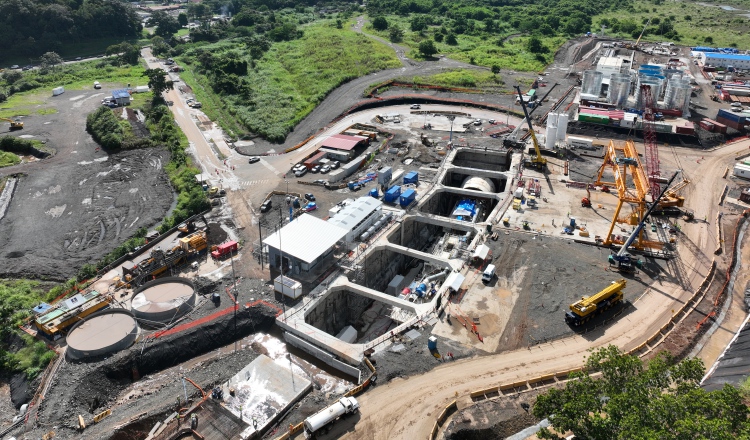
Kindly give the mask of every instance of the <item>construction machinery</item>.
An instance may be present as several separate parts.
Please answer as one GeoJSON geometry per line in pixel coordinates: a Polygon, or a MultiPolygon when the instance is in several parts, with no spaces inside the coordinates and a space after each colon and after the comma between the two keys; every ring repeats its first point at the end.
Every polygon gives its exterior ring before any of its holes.
{"type": "Polygon", "coordinates": [[[587,183],[586,189],[587,193],[587,197],[582,198],[581,202],[581,206],[584,207],[591,207],[591,197],[590,190],[588,185],[587,183]]]}
{"type": "Polygon", "coordinates": [[[658,200],[657,196],[660,189],[658,183],[660,176],[660,163],[658,155],[658,148],[656,144],[656,134],[654,126],[654,122],[657,114],[654,113],[655,100],[657,97],[652,96],[651,85],[641,85],[640,89],[641,101],[644,107],[643,120],[643,131],[646,165],[651,193],[653,203],[658,200]]]}
{"type": "Polygon", "coordinates": [[[540,148],[532,125],[530,117],[519,86],[514,86],[520,99],[520,103],[523,109],[525,117],[536,155],[531,157],[526,161],[526,165],[539,170],[545,170],[547,165],[547,159],[542,156],[540,148]]]}
{"type": "Polygon", "coordinates": [[[207,248],[206,234],[205,231],[197,231],[180,239],[178,245],[166,251],[159,248],[153,250],[148,258],[137,264],[131,262],[123,264],[122,268],[123,272],[122,279],[117,281],[116,288],[123,287],[135,287],[140,285],[149,280],[154,279],[164,274],[170,269],[180,266],[186,263],[191,259],[206,252],[207,248]]]}
{"type": "MultiPolygon", "coordinates": [[[[652,203],[646,213],[641,217],[640,221],[634,230],[616,254],[612,254],[607,258],[611,267],[613,266],[618,270],[622,272],[632,272],[641,267],[641,261],[633,257],[628,251],[629,248],[633,243],[639,237],[648,218],[657,206],[657,203],[652,203]]],[[[658,201],[667,189],[679,172],[675,172],[657,199],[658,201]]]]}
{"type": "Polygon", "coordinates": [[[20,130],[24,128],[24,123],[18,119],[14,120],[6,118],[0,118],[0,120],[11,123],[10,124],[10,131],[20,130]]]}
{"type": "Polygon", "coordinates": [[[639,42],[640,42],[647,28],[650,24],[651,23],[651,19],[649,19],[646,24],[645,24],[643,29],[635,43],[632,45],[627,45],[625,46],[627,49],[638,50],[639,46],[639,42]]]}
{"type": "Polygon", "coordinates": [[[568,325],[575,326],[579,326],[586,323],[594,316],[620,302],[623,298],[623,290],[626,285],[626,280],[621,279],[617,281],[614,281],[608,286],[593,296],[587,297],[583,297],[578,301],[570,305],[570,311],[565,313],[565,321],[568,325]]]}

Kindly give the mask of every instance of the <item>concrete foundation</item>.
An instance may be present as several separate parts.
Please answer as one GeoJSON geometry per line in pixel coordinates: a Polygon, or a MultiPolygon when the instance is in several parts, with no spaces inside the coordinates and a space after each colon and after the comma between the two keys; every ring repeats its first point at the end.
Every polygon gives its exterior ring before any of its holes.
{"type": "Polygon", "coordinates": [[[188,279],[177,277],[165,277],[150,282],[137,289],[131,303],[131,308],[135,317],[151,323],[167,323],[181,317],[192,309],[196,302],[196,293],[193,283],[188,279]]]}
{"type": "Polygon", "coordinates": [[[441,183],[445,186],[459,188],[463,188],[467,178],[472,177],[477,177],[489,180],[492,184],[495,193],[503,192],[506,186],[508,178],[506,173],[484,171],[465,168],[449,168],[446,172],[441,183]]]}
{"type": "Polygon", "coordinates": [[[400,227],[389,234],[387,238],[389,242],[428,253],[444,259],[452,259],[461,258],[465,249],[469,247],[476,236],[477,230],[475,226],[461,222],[438,217],[416,216],[409,215],[403,218],[400,227]]]}
{"type": "Polygon", "coordinates": [[[419,212],[436,215],[449,218],[454,209],[459,201],[463,199],[472,199],[477,201],[482,204],[482,209],[475,223],[480,223],[486,221],[489,216],[498,204],[500,198],[496,195],[488,194],[473,190],[454,188],[443,188],[436,190],[420,203],[419,208],[419,212]]]}

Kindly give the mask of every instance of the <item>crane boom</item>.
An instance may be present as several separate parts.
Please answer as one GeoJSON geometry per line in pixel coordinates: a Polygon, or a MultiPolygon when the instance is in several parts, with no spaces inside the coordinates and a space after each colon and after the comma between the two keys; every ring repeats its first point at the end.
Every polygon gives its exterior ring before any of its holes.
{"type": "Polygon", "coordinates": [[[620,250],[616,255],[615,261],[620,257],[622,257],[626,254],[628,249],[644,227],[646,220],[658,205],[658,200],[662,197],[678,174],[676,171],[662,190],[659,196],[654,203],[653,202],[635,229],[622,246],[620,250]]]}
{"type": "Polygon", "coordinates": [[[636,42],[635,43],[634,47],[637,48],[638,45],[644,34],[646,29],[651,22],[651,21],[650,17],[649,19],[645,25],[636,42]]]}
{"type": "Polygon", "coordinates": [[[547,161],[541,154],[541,152],[531,121],[531,119],[528,112],[519,86],[515,86],[516,91],[517,91],[527,124],[528,124],[530,136],[531,136],[533,145],[535,150],[536,156],[531,158],[531,165],[536,167],[540,169],[544,169],[546,167],[547,161]]]}

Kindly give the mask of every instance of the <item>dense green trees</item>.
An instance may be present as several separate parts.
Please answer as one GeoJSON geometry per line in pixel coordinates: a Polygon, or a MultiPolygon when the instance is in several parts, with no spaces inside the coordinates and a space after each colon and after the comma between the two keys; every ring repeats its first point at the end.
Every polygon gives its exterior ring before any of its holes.
{"type": "Polygon", "coordinates": [[[422,55],[426,57],[430,57],[436,53],[437,53],[437,49],[434,44],[433,40],[427,39],[420,42],[419,46],[419,50],[422,55]]]}
{"type": "Polygon", "coordinates": [[[698,385],[705,371],[700,359],[689,359],[678,362],[666,352],[659,355],[646,365],[637,357],[623,354],[616,346],[608,346],[592,353],[585,363],[590,372],[602,372],[598,379],[579,372],[561,389],[554,388],[539,396],[533,408],[534,416],[541,418],[549,417],[555,430],[543,429],[537,434],[540,438],[551,439],[563,438],[559,433],[571,431],[579,438],[591,440],[620,440],[643,439],[675,440],[692,439],[750,439],[750,412],[738,390],[728,385],[717,391],[707,392],[698,385]]]}
{"type": "Polygon", "coordinates": [[[174,89],[174,85],[172,81],[167,79],[167,73],[162,69],[157,68],[153,69],[148,69],[142,74],[148,78],[148,85],[153,93],[155,99],[163,99],[161,96],[163,92],[174,89]]]}
{"type": "Polygon", "coordinates": [[[149,26],[156,26],[155,34],[164,38],[168,38],[175,34],[181,27],[179,20],[163,11],[154,11],[148,21],[149,26]]]}
{"type": "Polygon", "coordinates": [[[87,116],[86,129],[88,133],[92,135],[93,139],[106,150],[115,150],[121,148],[125,139],[126,134],[124,129],[119,120],[109,107],[101,107],[96,110],[87,116]]]}
{"type": "Polygon", "coordinates": [[[118,1],[84,0],[69,1],[41,0],[0,0],[0,39],[3,43],[3,48],[0,52],[0,62],[9,56],[37,56],[50,51],[59,51],[63,44],[105,37],[134,38],[141,30],[140,20],[129,3],[118,1]]]}

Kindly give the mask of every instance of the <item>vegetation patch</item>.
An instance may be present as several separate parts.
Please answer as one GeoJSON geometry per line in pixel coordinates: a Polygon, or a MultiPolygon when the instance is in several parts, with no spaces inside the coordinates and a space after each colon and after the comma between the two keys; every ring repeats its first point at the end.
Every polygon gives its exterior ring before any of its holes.
{"type": "Polygon", "coordinates": [[[41,108],[43,109],[39,109],[35,112],[39,115],[48,115],[55,114],[57,113],[57,109],[53,108],[41,108]]]}
{"type": "Polygon", "coordinates": [[[419,84],[426,84],[450,87],[485,88],[502,86],[503,82],[501,77],[488,71],[469,69],[456,69],[424,77],[416,76],[410,79],[411,82],[419,84]]]}
{"type": "Polygon", "coordinates": [[[276,142],[282,142],[294,126],[307,115],[334,89],[345,82],[378,70],[396,67],[400,65],[392,49],[377,43],[365,36],[349,30],[337,29],[329,21],[305,27],[302,38],[267,44],[267,51],[259,59],[253,59],[252,44],[222,42],[188,50],[182,58],[195,68],[197,75],[183,77],[195,91],[210,87],[214,93],[221,95],[225,112],[199,98],[204,105],[203,109],[211,118],[216,117],[221,123],[235,128],[240,127],[276,142]],[[227,124],[223,122],[228,115],[238,122],[227,124]]]}
{"type": "Polygon", "coordinates": [[[32,155],[38,158],[45,158],[54,154],[55,150],[46,146],[45,144],[38,140],[19,138],[12,136],[2,136],[0,139],[0,150],[7,152],[18,153],[24,155],[32,155]]]}
{"type": "Polygon", "coordinates": [[[21,161],[20,157],[12,153],[4,151],[0,151],[0,168],[19,164],[21,161]]]}

